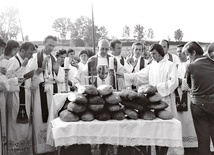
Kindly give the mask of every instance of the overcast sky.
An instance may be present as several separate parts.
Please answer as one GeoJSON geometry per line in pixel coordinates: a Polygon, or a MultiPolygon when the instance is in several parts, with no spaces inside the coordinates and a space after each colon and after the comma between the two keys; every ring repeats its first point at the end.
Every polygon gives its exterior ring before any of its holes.
{"type": "MultiPolygon", "coordinates": [[[[140,24],[146,28],[144,29],[153,28],[155,37],[153,40],[167,39],[169,37],[174,41],[174,31],[180,28],[184,34],[183,41],[193,41],[214,42],[214,23],[213,0],[93,0],[94,14],[94,21],[96,26],[105,26],[108,32],[109,37],[115,36],[113,37],[121,38],[123,27],[126,25],[130,27],[132,33],[135,25],[140,24]]],[[[91,0],[1,0],[0,8],[1,12],[5,7],[5,6],[14,5],[19,8],[20,16],[24,34],[29,36],[30,41],[34,41],[43,40],[45,36],[49,34],[58,35],[52,28],[53,21],[57,18],[62,17],[68,17],[73,21],[82,15],[91,18],[91,0]]]]}

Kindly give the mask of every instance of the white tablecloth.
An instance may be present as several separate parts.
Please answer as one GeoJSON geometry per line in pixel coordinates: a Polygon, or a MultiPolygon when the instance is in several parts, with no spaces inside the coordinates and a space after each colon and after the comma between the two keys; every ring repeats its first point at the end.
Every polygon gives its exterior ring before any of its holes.
{"type": "Polygon", "coordinates": [[[61,107],[67,96],[67,94],[56,94],[53,99],[52,107],[50,111],[47,142],[49,144],[56,147],[61,146],[68,146],[74,144],[104,144],[123,145],[127,146],[146,145],[151,145],[166,146],[176,148],[180,151],[183,152],[182,133],[182,129],[180,121],[176,119],[167,120],[163,120],[158,118],[152,121],[140,119],[136,120],[128,120],[126,119],[121,121],[113,120],[105,121],[101,121],[95,120],[91,122],[77,121],[79,122],[64,122],[59,119],[56,114],[59,107],[61,107]]]}

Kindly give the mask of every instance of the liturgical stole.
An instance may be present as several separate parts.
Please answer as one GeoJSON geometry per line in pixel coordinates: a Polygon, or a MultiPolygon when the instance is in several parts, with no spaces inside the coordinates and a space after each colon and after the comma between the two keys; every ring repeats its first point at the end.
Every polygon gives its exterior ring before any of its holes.
{"type": "MultiPolygon", "coordinates": [[[[25,100],[25,89],[24,85],[25,87],[25,82],[23,82],[20,87],[19,96],[19,109],[17,117],[17,123],[25,124],[28,123],[28,118],[26,109],[25,100]]],[[[21,63],[18,57],[16,56],[15,57],[18,61],[21,68],[21,63]]]]}
{"type": "MultiPolygon", "coordinates": [[[[49,112],[48,111],[47,96],[46,92],[44,90],[44,82],[43,82],[39,84],[40,94],[41,105],[42,117],[43,122],[46,123],[48,119],[49,112]]],[[[42,51],[37,53],[37,58],[38,68],[41,68],[42,67],[43,59],[43,53],[42,51]]],[[[52,64],[52,73],[54,73],[53,68],[54,61],[55,62],[56,62],[53,56],[50,53],[50,56],[52,64]]],[[[56,93],[57,93],[57,85],[58,84],[54,83],[53,88],[54,89],[53,92],[56,93]]],[[[44,71],[43,74],[44,76],[44,71]]]]}

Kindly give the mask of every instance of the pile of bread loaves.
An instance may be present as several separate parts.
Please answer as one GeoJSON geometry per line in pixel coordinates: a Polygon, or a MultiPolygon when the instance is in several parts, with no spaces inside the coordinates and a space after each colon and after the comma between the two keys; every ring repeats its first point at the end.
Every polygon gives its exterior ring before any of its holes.
{"type": "Polygon", "coordinates": [[[159,93],[153,91],[152,86],[140,87],[138,93],[130,89],[125,89],[118,92],[114,92],[112,85],[101,85],[97,88],[92,85],[83,85],[78,88],[78,92],[73,93],[69,95],[63,107],[59,112],[59,116],[62,121],[69,122],[80,121],[78,120],[87,121],[91,121],[95,119],[102,121],[111,120],[109,119],[118,120],[122,120],[126,118],[132,119],[136,119],[140,118],[148,120],[152,120],[158,117],[164,119],[169,119],[173,118],[171,112],[165,110],[169,105],[161,100],[162,98],[159,93]]]}

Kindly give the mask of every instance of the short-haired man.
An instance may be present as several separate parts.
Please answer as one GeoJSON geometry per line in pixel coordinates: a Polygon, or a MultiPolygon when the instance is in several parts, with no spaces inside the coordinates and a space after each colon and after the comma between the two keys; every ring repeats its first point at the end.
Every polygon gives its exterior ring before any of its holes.
{"type": "Polygon", "coordinates": [[[142,85],[146,85],[148,84],[154,86],[154,87],[159,94],[163,97],[163,101],[167,102],[169,105],[168,110],[172,112],[174,117],[177,117],[177,111],[175,101],[175,96],[174,92],[175,88],[177,88],[178,84],[178,80],[177,69],[174,63],[171,62],[166,59],[164,51],[161,45],[157,44],[152,44],[150,47],[150,53],[154,61],[149,65],[138,72],[134,73],[126,73],[122,74],[122,77],[124,77],[126,86],[129,87],[132,85],[138,86],[142,85]]]}
{"type": "Polygon", "coordinates": [[[193,120],[198,140],[198,155],[211,155],[210,146],[210,137],[212,140],[214,143],[214,83],[213,79],[214,75],[214,59],[212,58],[212,54],[214,50],[214,43],[211,43],[208,48],[208,50],[205,55],[205,58],[203,55],[204,53],[202,47],[198,43],[193,41],[194,42],[189,42],[184,46],[183,50],[189,58],[191,63],[187,67],[187,82],[191,90],[191,108],[193,120]]]}
{"type": "Polygon", "coordinates": [[[56,59],[52,54],[52,53],[54,49],[57,44],[57,39],[55,36],[49,35],[44,39],[43,44],[44,46],[42,50],[34,54],[28,65],[31,71],[32,70],[42,69],[42,73],[39,75],[38,82],[37,80],[38,85],[32,95],[33,97],[33,106],[35,117],[33,117],[34,129],[34,141],[35,153],[37,154],[54,151],[55,149],[46,143],[47,122],[49,114],[48,110],[52,102],[53,94],[58,92],[57,87],[56,78],[60,78],[61,74],[59,74],[61,69],[62,69],[58,63],[56,63],[56,59]]]}
{"type": "MultiPolygon", "coordinates": [[[[122,42],[118,39],[113,39],[110,43],[110,47],[111,53],[117,61],[117,66],[118,64],[117,70],[118,68],[117,72],[126,72],[131,73],[133,69],[133,67],[130,63],[130,60],[132,59],[126,59],[121,55],[122,49],[122,42]]],[[[117,85],[118,83],[118,89],[120,90],[125,88],[124,80],[120,78],[117,78],[118,82],[117,85]]]]}
{"type": "MultiPolygon", "coordinates": [[[[148,60],[144,59],[144,57],[142,55],[144,51],[144,45],[142,43],[138,42],[134,42],[132,45],[132,50],[130,63],[132,64],[132,68],[133,67],[131,72],[134,73],[138,72],[142,69],[146,67],[148,63],[148,60]]],[[[132,85],[132,89],[135,90],[137,89],[137,87],[132,85]]]]}
{"type": "Polygon", "coordinates": [[[179,59],[177,55],[169,53],[168,50],[169,52],[169,41],[164,39],[159,42],[159,43],[163,48],[165,53],[165,57],[170,61],[174,63],[175,63],[176,67],[179,63],[179,59]]]}
{"type": "Polygon", "coordinates": [[[21,44],[19,52],[14,56],[8,60],[6,67],[8,72],[7,75],[10,79],[15,77],[19,79],[21,86],[17,85],[18,89],[13,89],[12,92],[8,92],[7,95],[7,105],[8,121],[7,126],[8,124],[8,131],[7,129],[8,135],[7,139],[9,143],[11,140],[14,144],[18,144],[22,143],[22,145],[8,145],[8,152],[13,152],[14,150],[18,150],[22,154],[27,154],[31,155],[33,154],[32,145],[32,125],[30,121],[31,111],[30,113],[31,103],[31,96],[30,85],[27,84],[27,81],[31,79],[33,77],[34,73],[33,71],[31,75],[27,76],[26,72],[28,71],[27,66],[28,60],[33,57],[32,56],[36,49],[35,48],[34,44],[30,42],[25,42],[21,44]],[[23,76],[24,78],[26,80],[23,80],[23,76]]]}
{"type": "Polygon", "coordinates": [[[136,42],[132,44],[132,49],[133,61],[132,65],[133,63],[133,68],[132,72],[135,73],[133,72],[137,72],[146,67],[148,63],[148,60],[144,59],[142,55],[144,51],[144,46],[143,44],[139,42],[136,42]]]}
{"type": "MultiPolygon", "coordinates": [[[[88,59],[87,66],[85,70],[86,75],[91,76],[97,76],[95,83],[94,82],[95,86],[97,86],[102,85],[102,81],[97,75],[97,66],[101,65],[101,64],[109,66],[109,58],[112,57],[112,56],[108,54],[109,48],[110,48],[109,41],[105,39],[103,39],[98,42],[98,52],[97,54],[93,56],[88,59]]],[[[113,58],[113,66],[117,71],[117,62],[115,58],[113,58]]],[[[105,80],[105,84],[110,84],[110,80],[109,73],[105,80]]],[[[114,86],[112,87],[116,88],[116,82],[114,79],[113,84],[114,86]]],[[[91,81],[88,82],[91,83],[91,81]]]]}

